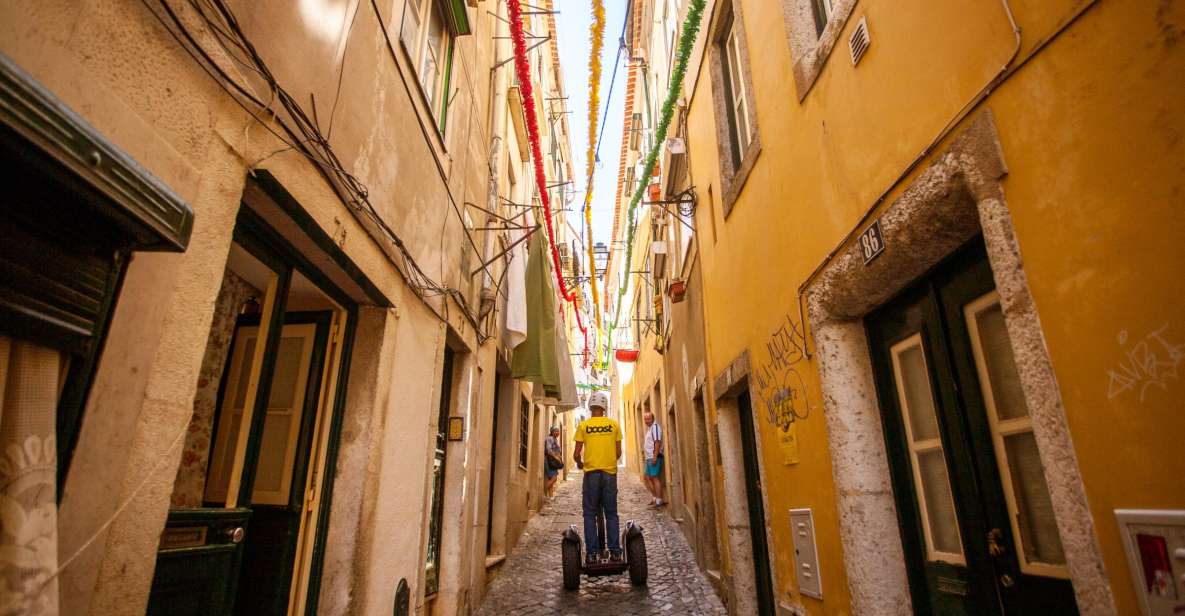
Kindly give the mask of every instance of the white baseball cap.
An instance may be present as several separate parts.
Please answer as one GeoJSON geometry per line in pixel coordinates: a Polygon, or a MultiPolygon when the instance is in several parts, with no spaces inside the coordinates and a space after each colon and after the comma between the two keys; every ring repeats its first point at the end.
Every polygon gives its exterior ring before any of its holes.
{"type": "Polygon", "coordinates": [[[588,408],[599,407],[608,411],[609,407],[607,394],[600,391],[595,391],[590,394],[588,404],[588,408]]]}

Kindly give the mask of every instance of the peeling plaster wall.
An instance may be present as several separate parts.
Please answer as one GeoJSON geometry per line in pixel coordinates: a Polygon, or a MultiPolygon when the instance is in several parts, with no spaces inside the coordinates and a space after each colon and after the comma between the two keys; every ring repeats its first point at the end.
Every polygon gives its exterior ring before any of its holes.
{"type": "MultiPolygon", "coordinates": [[[[365,497],[374,491],[375,470],[370,461],[379,457],[378,452],[390,413],[393,382],[391,378],[398,320],[396,311],[364,306],[360,311],[355,346],[355,358],[351,364],[345,414],[343,418],[334,489],[333,508],[329,527],[319,601],[319,614],[349,614],[360,610],[370,568],[367,560],[372,557],[371,547],[367,542],[373,533],[363,525],[364,517],[373,516],[378,501],[365,497]]],[[[392,570],[382,582],[393,589],[407,572],[392,570]]]]}

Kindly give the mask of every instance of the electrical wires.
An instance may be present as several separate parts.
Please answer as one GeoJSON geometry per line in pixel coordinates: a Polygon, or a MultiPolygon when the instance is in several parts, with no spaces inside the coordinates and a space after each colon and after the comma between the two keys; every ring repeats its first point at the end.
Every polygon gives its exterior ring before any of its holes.
{"type": "MultiPolygon", "coordinates": [[[[288,147],[272,154],[290,150],[298,152],[310,161],[338,196],[378,238],[385,239],[392,251],[387,251],[408,286],[441,321],[450,322],[448,298],[452,298],[475,331],[480,345],[491,336],[480,327],[478,316],[460,290],[436,281],[423,270],[396,231],[391,228],[371,203],[368,189],[359,179],[345,169],[321,128],[317,117],[315,100],[310,100],[313,112],[311,116],[278,81],[241,27],[235,16],[223,0],[188,0],[189,5],[228,58],[263,81],[270,96],[266,102],[230,75],[201,43],[167,0],[140,0],[183,48],[222,89],[260,125],[288,147]],[[428,298],[445,297],[439,309],[428,298]]],[[[390,49],[391,42],[376,4],[374,8],[390,49]]],[[[462,219],[462,227],[473,250],[478,250],[462,219]]],[[[462,217],[450,190],[449,197],[457,216],[462,217]]],[[[447,177],[437,161],[442,180],[447,184],[447,177]]],[[[401,71],[409,96],[411,91],[401,71]]]]}

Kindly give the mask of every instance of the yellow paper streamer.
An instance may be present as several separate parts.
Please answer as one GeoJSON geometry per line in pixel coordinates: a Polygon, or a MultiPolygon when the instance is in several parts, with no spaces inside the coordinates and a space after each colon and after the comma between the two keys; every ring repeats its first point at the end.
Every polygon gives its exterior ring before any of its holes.
{"type": "MultiPolygon", "coordinates": [[[[596,276],[596,268],[592,227],[591,204],[593,192],[593,180],[595,165],[598,118],[600,104],[599,95],[602,68],[601,57],[605,24],[605,12],[603,0],[591,0],[592,20],[590,27],[591,50],[589,62],[588,133],[588,142],[586,156],[587,167],[586,174],[588,181],[584,206],[584,211],[587,229],[587,245],[590,273],[590,282],[597,337],[599,340],[601,328],[601,315],[596,276]]],[[[600,363],[600,344],[596,344],[598,356],[596,363],[600,363]]]]}

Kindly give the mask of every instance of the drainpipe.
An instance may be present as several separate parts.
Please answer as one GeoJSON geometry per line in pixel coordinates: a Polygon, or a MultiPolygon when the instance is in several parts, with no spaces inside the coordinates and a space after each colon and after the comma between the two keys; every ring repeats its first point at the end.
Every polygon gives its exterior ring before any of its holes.
{"type": "MultiPolygon", "coordinates": [[[[491,83],[492,109],[489,156],[489,177],[486,209],[492,212],[500,212],[498,191],[500,178],[502,173],[501,157],[505,144],[504,137],[507,125],[507,104],[506,99],[511,73],[507,67],[512,65],[506,63],[492,68],[490,78],[491,83]]],[[[505,19],[505,3],[498,3],[498,15],[499,19],[495,19],[495,41],[493,57],[496,61],[504,57],[509,57],[512,52],[509,40],[509,27],[505,19]]],[[[482,274],[481,301],[492,301],[497,305],[496,282],[487,271],[482,274]]],[[[482,262],[488,262],[493,257],[496,242],[497,232],[487,231],[496,235],[489,236],[484,244],[482,262]]],[[[499,221],[487,214],[485,226],[492,226],[499,221]]]]}

